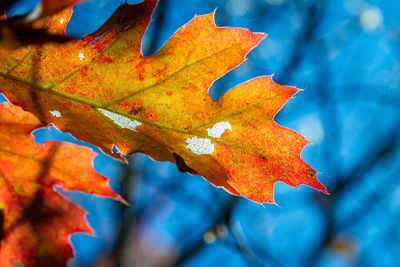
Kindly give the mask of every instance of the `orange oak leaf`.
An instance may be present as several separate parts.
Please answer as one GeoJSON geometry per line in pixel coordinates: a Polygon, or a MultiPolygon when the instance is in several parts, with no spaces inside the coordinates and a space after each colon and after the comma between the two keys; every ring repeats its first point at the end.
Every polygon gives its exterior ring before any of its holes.
{"type": "Polygon", "coordinates": [[[9,103],[0,103],[0,220],[1,224],[0,233],[0,266],[4,267],[13,266],[17,263],[21,263],[25,266],[64,266],[68,258],[72,257],[72,249],[69,243],[69,235],[76,232],[92,233],[85,219],[85,211],[58,194],[53,187],[58,186],[68,191],[77,190],[121,200],[121,198],[110,189],[107,183],[107,179],[95,172],[92,166],[92,159],[96,154],[89,149],[72,144],[57,142],[48,142],[44,145],[35,145],[30,131],[43,126],[36,117],[18,107],[13,106],[9,103]]]}
{"type": "MultiPolygon", "coordinates": [[[[110,151],[114,144],[124,155],[139,152],[151,156],[154,160],[175,162],[180,170],[200,175],[216,186],[221,187],[233,194],[240,195],[260,203],[265,202],[274,203],[273,190],[275,182],[282,181],[291,186],[307,185],[326,193],[325,187],[316,179],[316,173],[311,167],[301,160],[300,153],[308,141],[296,132],[278,125],[272,120],[283,104],[299,89],[274,83],[271,76],[258,77],[235,87],[216,102],[208,94],[209,88],[214,81],[244,61],[247,53],[256,46],[267,34],[253,33],[246,29],[215,26],[213,14],[197,16],[178,30],[154,56],[144,57],[141,52],[141,40],[150,22],[152,13],[157,1],[148,0],[138,5],[122,5],[100,29],[78,41],[72,41],[62,45],[52,44],[30,47],[11,52],[0,51],[0,88],[10,101],[32,112],[44,122],[53,123],[60,129],[71,133],[77,138],[96,145],[114,157],[120,157],[110,151]]],[[[53,34],[64,32],[66,26],[59,21],[67,21],[72,13],[70,8],[46,21],[53,34]]]]}

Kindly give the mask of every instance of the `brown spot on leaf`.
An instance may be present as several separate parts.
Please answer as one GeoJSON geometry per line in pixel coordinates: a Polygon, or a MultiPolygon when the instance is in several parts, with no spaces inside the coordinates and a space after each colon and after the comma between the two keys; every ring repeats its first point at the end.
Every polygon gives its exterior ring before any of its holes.
{"type": "Polygon", "coordinates": [[[144,108],[140,106],[141,107],[132,107],[132,108],[129,112],[130,114],[135,115],[136,115],[143,112],[144,110],[144,108]]]}

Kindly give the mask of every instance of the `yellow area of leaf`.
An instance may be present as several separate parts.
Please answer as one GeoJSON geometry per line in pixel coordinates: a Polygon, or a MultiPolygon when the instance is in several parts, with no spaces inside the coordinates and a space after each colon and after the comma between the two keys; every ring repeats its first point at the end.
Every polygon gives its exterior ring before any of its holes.
{"type": "Polygon", "coordinates": [[[92,160],[95,155],[90,149],[67,143],[53,142],[48,142],[44,145],[35,145],[31,131],[44,125],[30,113],[8,103],[0,103],[0,216],[2,223],[1,227],[0,266],[13,266],[12,262],[21,262],[26,266],[64,266],[68,258],[72,257],[72,249],[69,243],[69,235],[76,232],[83,232],[92,233],[86,222],[84,211],[55,192],[53,187],[58,186],[66,190],[77,190],[121,200],[109,187],[106,178],[95,172],[92,166],[92,160]]]}
{"type": "MultiPolygon", "coordinates": [[[[110,152],[114,143],[123,154],[139,152],[147,154],[156,160],[176,162],[179,169],[199,174],[216,186],[222,187],[232,194],[242,195],[254,201],[273,203],[273,186],[276,181],[282,181],[291,186],[305,184],[326,192],[325,187],[316,180],[316,172],[299,158],[301,151],[308,142],[300,135],[275,123],[273,117],[286,101],[299,90],[293,87],[282,86],[273,82],[270,76],[259,77],[235,87],[217,101],[209,98],[208,89],[214,81],[245,60],[245,55],[267,35],[262,33],[253,33],[246,29],[227,27],[216,27],[212,14],[197,16],[178,30],[154,56],[144,57],[141,53],[141,41],[157,1],[149,0],[139,5],[122,5],[98,31],[78,41],[72,41],[63,45],[49,44],[34,46],[11,52],[0,51],[0,87],[10,101],[32,112],[43,121],[54,124],[60,129],[71,133],[78,138],[96,145],[114,157],[120,157],[110,152]],[[51,115],[52,110],[60,111],[60,116],[51,115]]],[[[45,21],[37,21],[37,28],[46,23],[52,33],[57,34],[65,30],[59,21],[69,19],[72,10],[68,9],[45,21]]]]}

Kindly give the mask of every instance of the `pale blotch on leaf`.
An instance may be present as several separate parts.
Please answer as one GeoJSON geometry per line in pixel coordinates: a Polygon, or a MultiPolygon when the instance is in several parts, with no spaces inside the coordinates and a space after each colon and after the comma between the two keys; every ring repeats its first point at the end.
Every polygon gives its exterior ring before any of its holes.
{"type": "Polygon", "coordinates": [[[194,153],[199,155],[204,154],[211,154],[213,153],[215,149],[215,146],[212,142],[211,144],[211,140],[207,138],[199,138],[195,136],[196,137],[186,139],[186,143],[187,143],[186,147],[194,153]]]}
{"type": "Polygon", "coordinates": [[[51,111],[49,111],[52,116],[57,117],[62,117],[61,113],[59,111],[55,110],[51,111]]]}
{"type": "Polygon", "coordinates": [[[141,123],[135,120],[132,120],[126,117],[109,111],[99,108],[97,109],[105,115],[105,116],[114,121],[114,123],[121,127],[121,128],[125,128],[129,129],[133,131],[136,131],[136,127],[140,125],[141,125],[141,123]]]}
{"type": "Polygon", "coordinates": [[[85,57],[83,52],[80,52],[79,55],[80,60],[83,60],[85,57]]]}
{"type": "Polygon", "coordinates": [[[60,19],[60,24],[63,24],[64,23],[64,19],[60,19]]]}
{"type": "Polygon", "coordinates": [[[220,138],[221,136],[225,131],[225,130],[229,130],[232,131],[232,127],[230,123],[225,121],[221,122],[219,122],[215,124],[214,124],[212,128],[208,128],[207,131],[208,135],[211,137],[220,138]]]}

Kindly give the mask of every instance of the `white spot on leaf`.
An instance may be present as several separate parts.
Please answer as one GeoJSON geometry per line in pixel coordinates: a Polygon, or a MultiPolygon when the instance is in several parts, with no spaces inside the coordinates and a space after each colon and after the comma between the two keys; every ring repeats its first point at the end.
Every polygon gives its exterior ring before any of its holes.
{"type": "Polygon", "coordinates": [[[211,144],[211,140],[207,138],[199,138],[195,136],[196,137],[186,139],[186,144],[187,142],[186,148],[187,148],[193,152],[193,153],[201,155],[202,154],[211,154],[213,153],[215,149],[215,146],[212,142],[211,144]]]}
{"type": "Polygon", "coordinates": [[[60,19],[60,24],[63,24],[64,23],[64,19],[60,19]]]}
{"type": "Polygon", "coordinates": [[[83,52],[80,52],[79,55],[80,60],[83,60],[85,57],[83,52]]]}
{"type": "Polygon", "coordinates": [[[51,111],[49,111],[51,114],[52,115],[55,117],[62,117],[61,113],[59,111],[55,110],[51,111]]]}
{"type": "Polygon", "coordinates": [[[135,120],[132,120],[126,117],[109,111],[99,108],[97,109],[104,114],[107,117],[114,121],[114,123],[121,127],[121,128],[125,128],[129,129],[133,131],[136,131],[136,127],[143,124],[135,120]]]}
{"type": "Polygon", "coordinates": [[[219,138],[220,138],[222,134],[223,134],[225,130],[229,130],[232,131],[232,128],[229,122],[223,121],[224,122],[219,122],[215,124],[214,124],[212,128],[208,128],[207,131],[208,135],[212,137],[219,138]]]}

